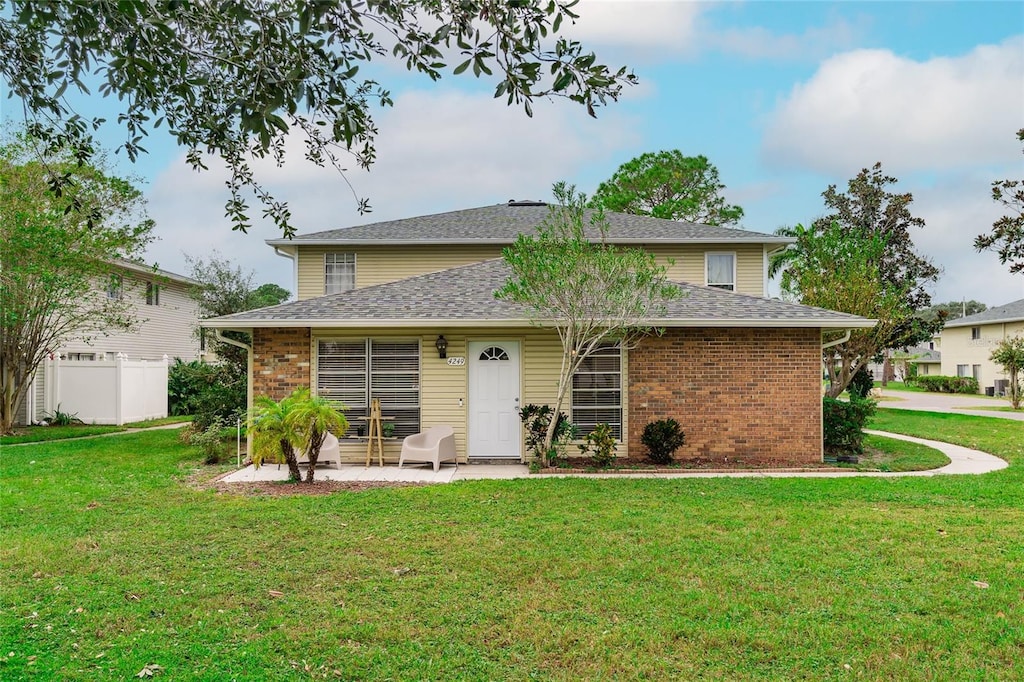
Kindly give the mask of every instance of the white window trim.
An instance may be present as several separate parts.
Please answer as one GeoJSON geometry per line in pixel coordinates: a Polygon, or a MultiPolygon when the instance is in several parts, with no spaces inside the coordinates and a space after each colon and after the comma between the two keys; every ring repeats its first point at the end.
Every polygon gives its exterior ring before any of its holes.
{"type": "MultiPolygon", "coordinates": [[[[619,377],[619,384],[618,388],[619,396],[619,402],[615,409],[619,410],[619,424],[620,436],[616,440],[619,444],[624,443],[627,429],[626,418],[626,408],[625,404],[626,398],[624,386],[625,384],[626,351],[622,346],[621,342],[615,341],[619,352],[619,370],[617,373],[619,377]]],[[[575,405],[575,391],[573,388],[573,379],[575,372],[570,379],[569,404],[569,418],[574,424],[576,420],[575,410],[578,408],[587,410],[587,406],[579,406],[575,405]]],[[[586,434],[580,433],[579,437],[585,437],[586,434]]]]}
{"type": "Polygon", "coordinates": [[[708,277],[709,273],[708,262],[711,256],[732,256],[732,287],[731,291],[738,292],[737,274],[738,264],[737,252],[733,251],[710,251],[705,252],[704,265],[704,282],[705,286],[728,290],[719,285],[725,283],[717,283],[713,286],[709,281],[708,277]]]}
{"type": "Polygon", "coordinates": [[[161,287],[156,283],[151,281],[146,283],[145,300],[146,304],[150,306],[160,306],[160,291],[161,287]]]}
{"type": "MultiPolygon", "coordinates": [[[[326,336],[315,336],[311,339],[313,353],[316,359],[311,390],[314,395],[318,395],[320,367],[320,342],[338,342],[342,343],[361,342],[365,345],[365,362],[364,371],[366,390],[366,406],[359,409],[369,411],[372,389],[372,376],[371,372],[372,354],[372,342],[394,343],[413,343],[417,344],[418,370],[418,420],[417,429],[421,431],[423,422],[423,402],[424,398],[423,379],[423,346],[421,337],[386,337],[374,336],[352,337],[326,336]]],[[[350,427],[344,438],[356,438],[357,427],[361,424],[365,426],[368,422],[356,419],[350,421],[350,427]]]]}
{"type": "Polygon", "coordinates": [[[352,251],[332,251],[323,253],[322,266],[321,270],[323,277],[323,291],[325,295],[329,293],[340,293],[343,291],[349,291],[357,288],[356,281],[358,269],[358,257],[356,252],[352,251]],[[327,268],[327,258],[331,255],[340,255],[352,255],[352,267],[353,271],[352,284],[352,289],[347,289],[334,292],[328,292],[328,284],[326,268],[327,268]]]}

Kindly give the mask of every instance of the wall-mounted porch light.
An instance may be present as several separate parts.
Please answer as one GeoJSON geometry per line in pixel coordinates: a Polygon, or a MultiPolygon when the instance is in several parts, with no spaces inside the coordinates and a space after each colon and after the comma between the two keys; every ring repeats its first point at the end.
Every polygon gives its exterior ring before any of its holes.
{"type": "Polygon", "coordinates": [[[439,335],[435,343],[435,346],[438,352],[440,359],[447,359],[446,351],[448,346],[448,342],[443,335],[439,335]]]}

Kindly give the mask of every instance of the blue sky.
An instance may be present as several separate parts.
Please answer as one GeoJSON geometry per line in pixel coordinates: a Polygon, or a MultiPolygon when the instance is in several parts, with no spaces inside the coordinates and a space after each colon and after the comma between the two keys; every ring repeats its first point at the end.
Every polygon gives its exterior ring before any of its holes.
{"type": "MultiPolygon", "coordinates": [[[[578,8],[582,19],[569,30],[608,63],[631,65],[641,84],[590,120],[580,108],[563,101],[538,102],[533,119],[491,97],[493,84],[461,76],[434,83],[387,63],[374,65],[372,74],[391,90],[397,106],[378,112],[378,161],[370,172],[347,175],[359,194],[370,198],[374,213],[361,217],[342,178],[303,162],[299,139],[285,168],[260,167],[261,176],[291,207],[300,233],[502,202],[512,198],[549,198],[552,182],[565,179],[589,194],[623,162],[645,152],[677,148],[687,155],[705,154],[718,167],[730,200],[745,207],[745,228],[764,232],[816,218],[824,211],[820,194],[830,184],[844,185],[859,169],[877,162],[916,198],[912,208],[928,225],[913,235],[917,247],[945,270],[933,293],[936,300],[976,299],[995,306],[1024,296],[1024,276],[1011,276],[992,254],[976,254],[970,243],[1002,214],[988,194],[992,180],[1024,177],[1024,158],[1014,132],[1024,125],[1024,2],[729,2],[707,3],[583,0],[578,8]]],[[[291,286],[290,265],[262,242],[277,235],[271,225],[257,224],[247,236],[232,232],[223,216],[223,173],[193,174],[172,141],[156,135],[148,143],[150,154],[126,170],[138,175],[147,193],[160,240],[148,253],[163,268],[185,272],[183,253],[202,256],[213,248],[256,271],[256,280],[291,286]]],[[[111,103],[83,97],[80,113],[111,112],[111,103]]],[[[22,111],[3,99],[3,119],[18,120],[22,111]]],[[[121,142],[116,129],[103,134],[110,149],[121,142]]]]}

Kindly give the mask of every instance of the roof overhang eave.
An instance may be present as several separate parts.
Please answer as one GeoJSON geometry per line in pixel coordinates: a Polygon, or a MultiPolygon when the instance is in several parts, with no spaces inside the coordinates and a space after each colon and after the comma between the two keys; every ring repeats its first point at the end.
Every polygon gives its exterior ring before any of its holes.
{"type": "MultiPolygon", "coordinates": [[[[444,327],[505,328],[522,327],[534,325],[531,320],[519,318],[489,319],[381,319],[365,318],[361,319],[326,319],[246,320],[223,320],[213,319],[203,320],[199,323],[202,328],[243,331],[259,328],[318,328],[329,329],[354,327],[359,328],[403,328],[444,327]]],[[[869,319],[853,320],[842,320],[830,319],[817,320],[747,319],[667,318],[651,320],[647,324],[654,327],[684,328],[707,327],[730,328],[819,328],[823,330],[839,330],[872,328],[878,321],[869,319]]]]}
{"type": "MultiPolygon", "coordinates": [[[[303,239],[267,239],[264,243],[275,247],[322,246],[380,246],[465,245],[483,244],[510,245],[514,243],[514,239],[497,238],[455,239],[341,239],[337,238],[303,239]]],[[[759,235],[755,237],[719,239],[705,238],[690,239],[680,238],[640,238],[620,239],[610,238],[608,243],[627,245],[658,244],[712,244],[722,246],[733,244],[769,244],[786,245],[794,242],[793,238],[759,235]]]]}

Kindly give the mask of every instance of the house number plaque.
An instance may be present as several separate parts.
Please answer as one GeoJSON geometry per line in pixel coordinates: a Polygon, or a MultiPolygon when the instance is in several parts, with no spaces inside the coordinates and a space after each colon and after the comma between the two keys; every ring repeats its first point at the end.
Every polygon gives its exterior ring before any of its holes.
{"type": "Polygon", "coordinates": [[[465,357],[450,357],[446,359],[449,366],[461,366],[465,365],[466,359],[465,357]]]}

